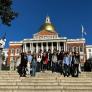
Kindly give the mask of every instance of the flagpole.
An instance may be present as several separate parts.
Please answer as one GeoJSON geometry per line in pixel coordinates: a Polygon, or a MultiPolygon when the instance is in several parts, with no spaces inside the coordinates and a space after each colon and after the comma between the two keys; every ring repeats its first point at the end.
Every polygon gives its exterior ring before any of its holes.
{"type": "Polygon", "coordinates": [[[81,32],[81,36],[83,39],[83,32],[81,32]]]}
{"type": "Polygon", "coordinates": [[[82,38],[84,37],[84,28],[82,24],[81,26],[82,38]]]}
{"type": "MultiPolygon", "coordinates": [[[[83,56],[83,60],[85,63],[85,44],[84,39],[83,41],[83,54],[84,52],[83,56]]],[[[82,29],[81,27],[82,36],[82,40],[84,37],[85,40],[84,35],[86,35],[86,33],[84,29],[83,25],[81,25],[82,29]]]]}

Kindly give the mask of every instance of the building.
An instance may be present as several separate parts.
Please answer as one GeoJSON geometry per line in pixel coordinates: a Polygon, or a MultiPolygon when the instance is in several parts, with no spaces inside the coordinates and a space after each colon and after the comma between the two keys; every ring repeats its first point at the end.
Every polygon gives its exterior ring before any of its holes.
{"type": "Polygon", "coordinates": [[[9,45],[8,56],[8,60],[7,64],[10,66],[10,70],[14,70],[16,66],[16,63],[20,57],[20,53],[22,52],[22,40],[21,42],[17,41],[19,42],[12,42],[12,41],[9,43],[10,47],[9,45]]]}
{"type": "Polygon", "coordinates": [[[92,58],[92,45],[86,45],[86,52],[87,60],[91,58],[92,58]]]}
{"type": "Polygon", "coordinates": [[[19,56],[19,54],[21,51],[26,52],[31,51],[32,53],[35,52],[37,53],[41,51],[43,52],[46,51],[51,50],[52,54],[54,50],[62,51],[60,50],[67,51],[75,51],[80,53],[80,58],[82,63],[83,62],[85,61],[85,39],[81,38],[82,39],[69,39],[66,37],[59,37],[59,36],[56,30],[54,25],[52,23],[49,16],[47,16],[45,21],[46,22],[42,24],[38,32],[34,34],[33,33],[33,38],[25,39],[19,42],[15,42],[15,41],[10,42],[9,55],[9,59],[8,64],[10,64],[12,60],[18,61],[16,60],[17,58],[15,57],[19,56]]]}

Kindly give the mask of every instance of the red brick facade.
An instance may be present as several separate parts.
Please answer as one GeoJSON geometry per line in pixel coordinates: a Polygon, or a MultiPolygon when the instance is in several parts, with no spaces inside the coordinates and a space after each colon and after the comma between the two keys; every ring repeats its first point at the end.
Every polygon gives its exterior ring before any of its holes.
{"type": "Polygon", "coordinates": [[[10,65],[11,57],[15,62],[17,59],[17,57],[20,57],[20,54],[22,50],[22,45],[21,44],[17,44],[17,46],[15,43],[14,45],[10,45],[8,53],[8,60],[7,64],[10,65]],[[19,51],[18,52],[18,50],[19,50],[19,51]],[[17,53],[17,54],[16,55],[16,53],[17,53]]]}

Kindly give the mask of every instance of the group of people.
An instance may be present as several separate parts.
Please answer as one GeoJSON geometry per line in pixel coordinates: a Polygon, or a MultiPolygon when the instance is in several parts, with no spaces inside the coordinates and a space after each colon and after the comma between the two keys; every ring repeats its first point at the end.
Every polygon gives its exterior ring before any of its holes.
{"type": "Polygon", "coordinates": [[[80,70],[79,66],[80,62],[80,57],[79,53],[73,52],[68,52],[60,51],[62,52],[57,51],[53,51],[53,53],[51,53],[50,49],[47,53],[46,51],[42,53],[43,52],[37,53],[39,54],[35,53],[31,53],[31,51],[27,52],[29,53],[22,52],[21,55],[21,61],[19,65],[18,67],[17,65],[18,72],[22,78],[23,75],[25,78],[26,74],[32,75],[30,76],[35,76],[36,74],[36,72],[42,72],[40,71],[45,72],[47,70],[49,70],[53,72],[51,73],[56,72],[58,72],[64,76],[64,77],[67,76],[67,77],[71,75],[73,77],[78,77],[80,70]]]}
{"type": "Polygon", "coordinates": [[[32,74],[30,75],[35,76],[37,64],[36,54],[31,55],[31,52],[25,53],[26,52],[22,52],[21,55],[21,61],[20,59],[21,62],[17,65],[17,69],[20,76],[21,77],[26,77],[26,74],[32,74]],[[32,70],[31,71],[31,69],[32,69],[32,70]]]}

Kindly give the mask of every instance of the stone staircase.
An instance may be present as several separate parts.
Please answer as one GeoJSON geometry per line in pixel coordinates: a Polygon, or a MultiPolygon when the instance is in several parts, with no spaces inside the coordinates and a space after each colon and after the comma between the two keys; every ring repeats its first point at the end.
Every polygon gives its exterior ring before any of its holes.
{"type": "Polygon", "coordinates": [[[51,71],[47,71],[43,73],[44,72],[37,73],[35,77],[34,77],[27,75],[27,77],[19,77],[18,73],[15,71],[0,71],[0,92],[92,92],[92,74],[91,72],[87,73],[89,72],[82,72],[78,78],[70,77],[64,77],[58,73],[52,73],[51,71]]]}

